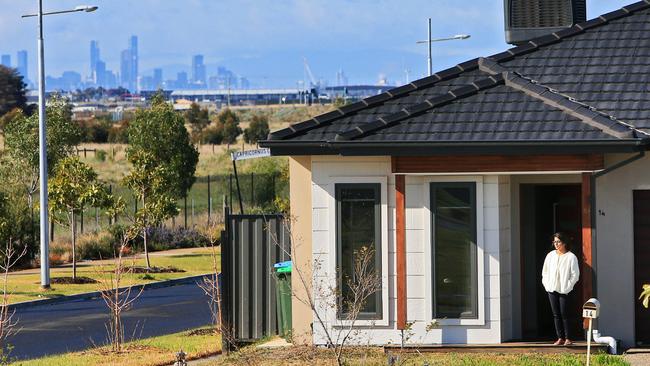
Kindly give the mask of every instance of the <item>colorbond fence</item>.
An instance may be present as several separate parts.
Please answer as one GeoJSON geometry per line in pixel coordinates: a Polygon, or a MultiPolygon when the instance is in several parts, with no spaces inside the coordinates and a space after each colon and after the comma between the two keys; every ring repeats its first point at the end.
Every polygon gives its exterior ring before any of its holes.
{"type": "MultiPolygon", "coordinates": [[[[284,216],[279,214],[241,215],[231,215],[227,207],[225,213],[226,228],[222,233],[222,253],[221,260],[224,307],[224,320],[236,342],[241,343],[252,342],[278,333],[276,301],[276,281],[273,268],[273,264],[290,259],[290,237],[284,216]]],[[[225,347],[230,347],[225,336],[225,347]]]]}

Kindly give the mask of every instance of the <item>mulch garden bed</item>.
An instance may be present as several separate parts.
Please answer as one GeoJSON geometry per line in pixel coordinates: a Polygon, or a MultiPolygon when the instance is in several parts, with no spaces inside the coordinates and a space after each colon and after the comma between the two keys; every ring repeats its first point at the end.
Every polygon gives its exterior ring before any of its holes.
{"type": "Polygon", "coordinates": [[[87,277],[83,276],[80,276],[75,278],[69,277],[55,277],[51,278],[51,283],[54,284],[91,284],[98,283],[98,281],[92,278],[87,277]]]}
{"type": "Polygon", "coordinates": [[[128,270],[132,273],[140,274],[140,273],[144,274],[145,273],[151,274],[152,273],[182,273],[187,271],[172,266],[168,267],[153,267],[149,268],[138,266],[132,266],[134,267],[129,267],[128,270]]]}

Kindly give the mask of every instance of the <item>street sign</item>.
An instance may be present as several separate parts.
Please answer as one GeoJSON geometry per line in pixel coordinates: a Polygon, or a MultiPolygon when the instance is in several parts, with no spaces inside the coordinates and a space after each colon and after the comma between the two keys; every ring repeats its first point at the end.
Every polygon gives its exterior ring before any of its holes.
{"type": "Polygon", "coordinates": [[[260,148],[260,149],[244,151],[239,151],[231,153],[231,157],[232,161],[244,160],[249,159],[272,156],[269,148],[260,148]]]}

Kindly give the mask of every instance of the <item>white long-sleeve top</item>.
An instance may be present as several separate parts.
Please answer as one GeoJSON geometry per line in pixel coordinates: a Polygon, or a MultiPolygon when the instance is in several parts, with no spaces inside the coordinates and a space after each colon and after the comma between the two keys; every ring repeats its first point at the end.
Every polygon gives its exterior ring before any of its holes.
{"type": "Polygon", "coordinates": [[[546,255],[542,271],[542,283],[547,292],[557,292],[561,294],[569,294],[579,279],[580,273],[577,258],[572,252],[568,251],[563,254],[558,254],[556,250],[553,250],[546,255]]]}

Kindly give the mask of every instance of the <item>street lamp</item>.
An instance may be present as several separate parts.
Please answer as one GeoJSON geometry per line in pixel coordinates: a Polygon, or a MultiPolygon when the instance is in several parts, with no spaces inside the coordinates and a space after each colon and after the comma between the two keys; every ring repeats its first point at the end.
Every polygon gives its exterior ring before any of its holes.
{"type": "Polygon", "coordinates": [[[40,190],[39,194],[40,198],[40,253],[41,275],[41,287],[46,289],[50,287],[49,264],[49,242],[48,201],[47,184],[48,180],[47,173],[46,128],[45,88],[44,81],[45,76],[44,69],[43,23],[41,18],[45,15],[50,15],[77,12],[94,12],[99,7],[85,5],[76,7],[73,9],[43,13],[42,0],[39,0],[38,13],[22,15],[22,18],[33,17],[38,17],[38,77],[39,99],[39,170],[40,190]]]}
{"type": "Polygon", "coordinates": [[[464,40],[470,38],[470,35],[464,34],[460,34],[449,37],[432,39],[431,32],[431,18],[428,18],[428,40],[417,41],[416,44],[428,43],[428,76],[432,76],[432,50],[431,43],[436,42],[455,40],[464,40]]]}

